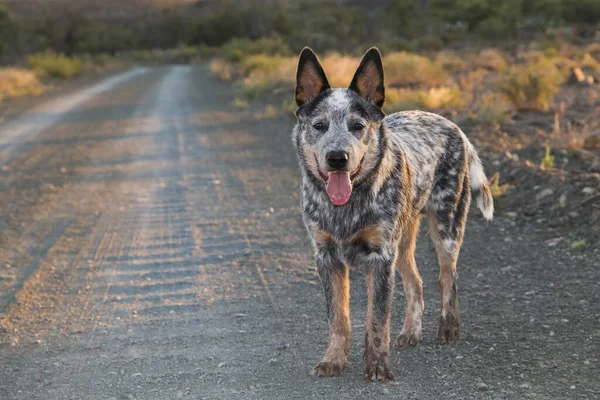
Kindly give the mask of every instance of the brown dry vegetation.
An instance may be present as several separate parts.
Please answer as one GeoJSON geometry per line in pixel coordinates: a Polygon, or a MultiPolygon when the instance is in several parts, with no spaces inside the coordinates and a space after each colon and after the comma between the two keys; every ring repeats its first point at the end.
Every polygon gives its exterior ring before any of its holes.
{"type": "Polygon", "coordinates": [[[0,68],[0,102],[5,98],[14,97],[32,94],[38,94],[42,92],[43,87],[36,74],[29,70],[20,68],[0,68]]]}

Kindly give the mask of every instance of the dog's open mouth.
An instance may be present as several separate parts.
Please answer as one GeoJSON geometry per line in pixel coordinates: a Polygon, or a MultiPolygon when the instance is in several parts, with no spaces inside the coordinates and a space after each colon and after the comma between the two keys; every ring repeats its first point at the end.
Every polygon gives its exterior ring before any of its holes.
{"type": "Polygon", "coordinates": [[[340,171],[326,172],[319,167],[318,169],[321,176],[327,183],[327,193],[330,200],[333,204],[338,206],[346,204],[350,198],[352,191],[352,184],[354,180],[360,172],[364,158],[364,157],[353,171],[340,171]]]}

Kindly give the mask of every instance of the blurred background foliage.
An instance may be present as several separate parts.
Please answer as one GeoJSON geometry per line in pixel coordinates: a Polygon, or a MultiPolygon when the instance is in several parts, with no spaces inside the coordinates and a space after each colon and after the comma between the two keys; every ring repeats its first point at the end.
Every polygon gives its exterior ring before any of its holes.
{"type": "Polygon", "coordinates": [[[591,39],[598,32],[600,17],[600,0],[393,0],[359,1],[323,0],[252,0],[242,1],[126,0],[121,2],[82,0],[5,0],[0,9],[0,59],[6,63],[24,55],[48,50],[68,55],[105,53],[112,54],[134,50],[165,49],[185,46],[218,47],[234,41],[230,47],[231,57],[235,57],[235,40],[253,41],[262,38],[273,39],[269,51],[285,54],[309,44],[318,51],[334,50],[353,53],[364,50],[365,44],[376,43],[385,50],[437,50],[467,41],[501,43],[506,46],[543,35],[559,35],[573,41],[591,39]]]}

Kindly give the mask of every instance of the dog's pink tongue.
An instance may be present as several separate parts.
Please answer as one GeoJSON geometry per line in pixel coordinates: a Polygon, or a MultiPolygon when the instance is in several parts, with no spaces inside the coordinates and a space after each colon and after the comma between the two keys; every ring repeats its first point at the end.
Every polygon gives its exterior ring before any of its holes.
{"type": "Polygon", "coordinates": [[[350,172],[331,172],[327,175],[329,176],[327,183],[327,192],[331,202],[335,205],[343,205],[347,203],[349,199],[352,192],[352,187],[350,179],[350,172]]]}

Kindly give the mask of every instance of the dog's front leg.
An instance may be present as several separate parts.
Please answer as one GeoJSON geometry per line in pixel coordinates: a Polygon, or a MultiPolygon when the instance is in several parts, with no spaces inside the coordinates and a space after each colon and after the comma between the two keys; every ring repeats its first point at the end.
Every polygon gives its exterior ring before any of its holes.
{"type": "Polygon", "coordinates": [[[390,381],[395,379],[391,370],[389,353],[390,335],[390,325],[391,305],[393,296],[394,276],[393,260],[384,256],[372,255],[367,265],[367,283],[368,305],[365,332],[364,372],[366,381],[390,381]]]}
{"type": "Polygon", "coordinates": [[[333,243],[317,243],[316,257],[319,274],[324,288],[326,301],[329,327],[329,344],[322,361],[313,369],[313,376],[340,376],[347,364],[347,358],[350,348],[350,340],[351,328],[349,314],[349,279],[347,266],[338,259],[333,243]]]}

